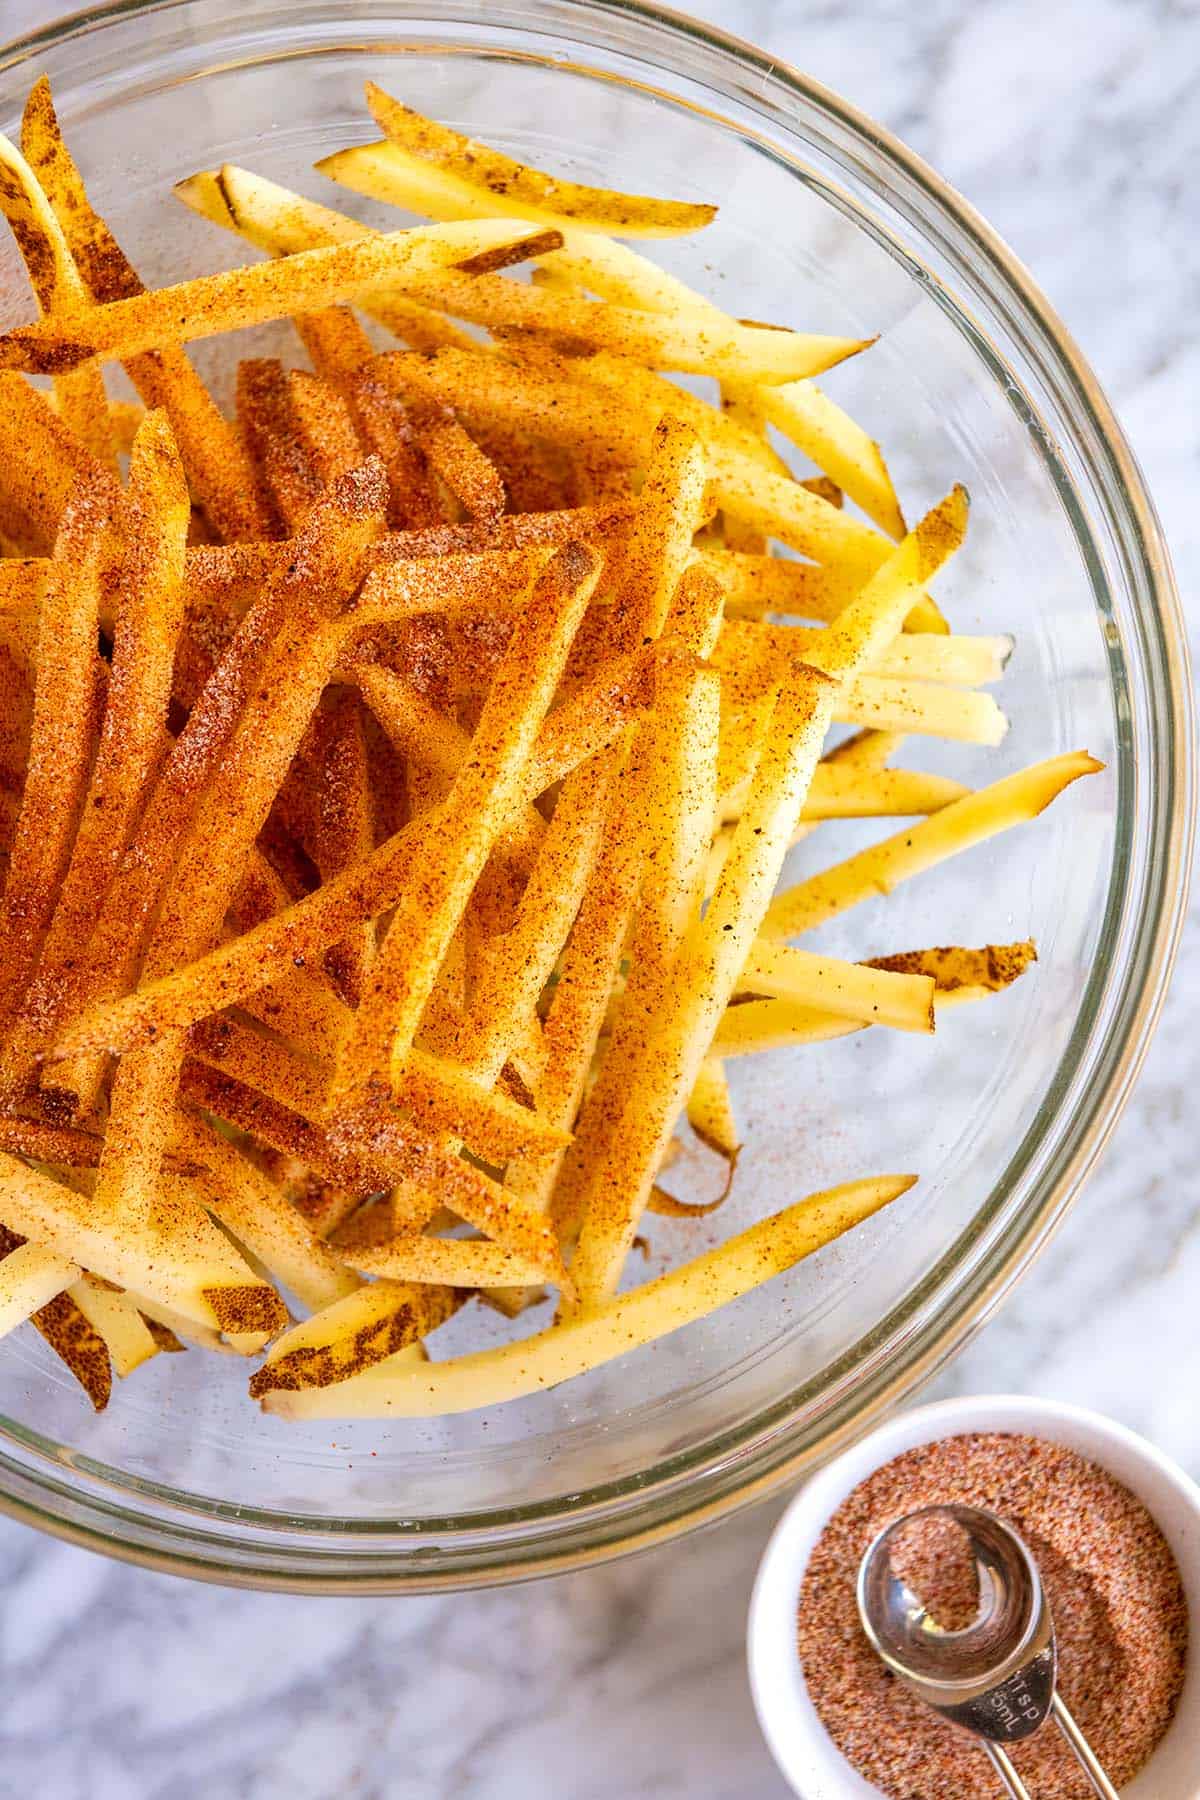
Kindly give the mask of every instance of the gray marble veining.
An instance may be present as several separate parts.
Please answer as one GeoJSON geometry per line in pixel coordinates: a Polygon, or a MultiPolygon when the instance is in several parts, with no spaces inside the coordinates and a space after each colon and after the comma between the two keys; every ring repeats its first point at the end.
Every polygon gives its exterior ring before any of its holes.
{"type": "MultiPolygon", "coordinates": [[[[234,1593],[171,1581],[112,1565],[8,1525],[0,1526],[1,1794],[36,1800],[492,1800],[779,1799],[785,1792],[757,1735],[745,1682],[741,1634],[752,1571],[774,1514],[768,1507],[684,1544],[593,1574],[486,1596],[406,1601],[321,1601],[234,1593]]],[[[1118,406],[1167,524],[1186,601],[1200,582],[1200,11],[1190,0],[863,0],[710,0],[698,8],[715,22],[800,64],[894,128],[954,181],[1019,251],[1071,326],[1118,406]]],[[[1193,1010],[1200,1001],[1200,935],[1190,932],[1171,999],[1135,1099],[1083,1201],[1035,1272],[939,1383],[940,1392],[1021,1387],[1098,1406],[1146,1431],[1200,1475],[1200,1357],[1193,1320],[1200,1283],[1200,1198],[1196,1178],[1195,1090],[1200,1070],[1193,1010]]],[[[0,39],[54,15],[56,0],[0,0],[0,39]]]]}

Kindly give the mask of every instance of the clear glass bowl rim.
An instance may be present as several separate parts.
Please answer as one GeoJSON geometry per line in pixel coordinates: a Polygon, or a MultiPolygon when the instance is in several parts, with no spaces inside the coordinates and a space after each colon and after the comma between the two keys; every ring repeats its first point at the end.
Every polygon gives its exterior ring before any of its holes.
{"type": "MultiPolygon", "coordinates": [[[[0,1511],[76,1544],[147,1567],[238,1586],[308,1592],[418,1592],[484,1586],[584,1567],[674,1538],[763,1498],[835,1454],[946,1362],[987,1319],[1059,1227],[1120,1116],[1144,1059],[1162,1005],[1185,916],[1194,825],[1194,722],[1185,624],[1162,531],[1133,454],[1090,368],[1052,307],[1006,244],[956,191],[887,130],[803,73],[713,26],[641,0],[525,0],[520,22],[570,23],[574,39],[586,45],[590,24],[611,47],[625,26],[653,40],[657,69],[684,77],[675,59],[691,51],[719,60],[728,79],[753,78],[755,105],[787,129],[787,98],[796,96],[887,166],[928,230],[981,280],[1070,416],[1076,442],[1123,549],[1133,600],[1150,715],[1150,805],[1146,819],[1130,817],[1131,769],[1119,770],[1116,854],[1136,848],[1140,885],[1115,875],[1098,961],[1114,946],[1124,953],[1102,984],[1093,983],[1074,1038],[1073,1082],[1087,1066],[1086,1096],[1064,1117],[1060,1082],[1001,1186],[1006,1197],[1038,1161],[1027,1194],[972,1275],[947,1297],[931,1277],[870,1335],[887,1341],[888,1355],[876,1355],[865,1385],[847,1381],[812,1429],[798,1420],[799,1396],[785,1395],[740,1430],[626,1480],[548,1505],[399,1527],[391,1521],[289,1519],[214,1502],[202,1509],[144,1483],[116,1491],[44,1456],[18,1427],[5,1434],[13,1452],[0,1451],[0,1511]],[[1098,1043],[1091,1032],[1103,1010],[1109,1015],[1098,1043]]],[[[71,14],[0,49],[0,71],[69,40],[133,18],[171,13],[188,0],[116,0],[71,14]]],[[[422,26],[510,23],[504,0],[437,0],[419,13],[422,26]]],[[[399,0],[393,21],[419,15],[399,0]]]]}

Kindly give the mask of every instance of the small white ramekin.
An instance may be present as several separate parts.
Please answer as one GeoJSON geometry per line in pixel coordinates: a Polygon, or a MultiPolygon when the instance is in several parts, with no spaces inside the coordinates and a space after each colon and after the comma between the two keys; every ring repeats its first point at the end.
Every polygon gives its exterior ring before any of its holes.
{"type": "Polygon", "coordinates": [[[1123,1800],[1200,1800],[1200,1489],[1181,1469],[1141,1437],[1103,1416],[1053,1401],[1014,1395],[952,1399],[901,1414],[864,1438],[817,1475],[797,1495],[776,1527],[760,1565],[750,1608],[748,1642],[750,1683],[761,1728],[781,1770],[801,1800],[878,1800],[878,1792],[849,1765],[828,1736],[808,1695],[797,1653],[797,1602],[809,1556],[831,1514],[861,1481],[897,1455],[940,1438],[969,1432],[996,1431],[1030,1434],[1069,1447],[1110,1471],[1140,1499],[1159,1525],[1178,1562],[1190,1609],[1193,1651],[1175,1720],[1148,1763],[1123,1793],[1123,1800]]]}

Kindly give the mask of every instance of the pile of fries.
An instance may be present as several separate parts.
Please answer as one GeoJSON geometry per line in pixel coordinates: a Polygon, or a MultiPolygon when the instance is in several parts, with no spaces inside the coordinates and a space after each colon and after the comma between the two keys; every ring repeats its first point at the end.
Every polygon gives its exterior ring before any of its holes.
{"type": "Polygon", "coordinates": [[[986,687],[1002,673],[1008,641],[951,634],[928,586],[964,539],[968,498],[958,488],[908,531],[879,447],[813,381],[866,344],[731,319],[625,242],[701,230],[714,209],[581,187],[518,164],[367,87],[383,139],[320,165],[337,184],[433,222],[382,233],[236,167],[199,173],[177,189],[183,202],[263,255],[242,267],[148,292],[88,199],[43,80],[28,97],[20,148],[0,139],[0,201],[26,264],[40,317],[0,338],[0,1331],[33,1322],[100,1408],[118,1377],[159,1353],[197,1346],[258,1357],[249,1392],[286,1418],[453,1413],[535,1392],[693,1321],[790,1267],[905,1192],[914,1176],[879,1173],[809,1197],[658,1278],[618,1291],[646,1209],[682,1219],[713,1210],[668,1195],[659,1178],[689,1131],[733,1173],[740,1141],[726,1077],[727,1059],[871,1028],[928,1033],[950,1005],[1003,990],[1034,960],[1032,943],[912,950],[848,963],[794,942],[835,915],[1038,813],[1095,761],[1064,755],[977,790],[891,762],[907,736],[996,744],[1006,721],[986,687]],[[187,356],[187,342],[290,317],[309,366],[252,358],[236,365],[236,417],[223,417],[187,356]],[[511,1316],[552,1299],[546,1327],[480,1353],[430,1361],[426,1340],[461,1307],[481,1301],[511,1316]],[[831,818],[894,820],[873,846],[776,891],[790,846],[831,818]],[[142,403],[110,397],[104,370],[121,364],[142,403]],[[711,378],[711,400],[671,382],[670,372],[711,378]],[[797,476],[775,446],[792,445],[814,470],[797,476]]]}

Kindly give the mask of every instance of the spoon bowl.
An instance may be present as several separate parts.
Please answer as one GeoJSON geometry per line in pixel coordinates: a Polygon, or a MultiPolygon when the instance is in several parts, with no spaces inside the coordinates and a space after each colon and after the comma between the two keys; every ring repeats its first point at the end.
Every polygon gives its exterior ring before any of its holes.
{"type": "Polygon", "coordinates": [[[885,1664],[927,1704],[959,1726],[1001,1744],[1019,1742],[1039,1730],[1052,1709],[1056,1668],[1052,1617],[1033,1557],[1019,1536],[989,1512],[965,1505],[926,1507],[890,1524],[870,1543],[860,1566],[857,1594],[860,1617],[868,1639],[885,1664]],[[928,1606],[928,1597],[914,1592],[897,1555],[915,1530],[947,1523],[961,1534],[975,1568],[980,1602],[974,1620],[960,1629],[947,1629],[928,1606]]]}
{"type": "Polygon", "coordinates": [[[858,1571],[857,1604],[865,1635],[884,1663],[918,1698],[958,1728],[979,1738],[1011,1800],[1032,1800],[1007,1753],[1008,1747],[1032,1737],[1053,1715],[1100,1800],[1120,1800],[1056,1689],[1056,1651],[1052,1616],[1035,1559],[1018,1534],[992,1513],[965,1504],[922,1508],[891,1523],[867,1547],[858,1571]],[[942,1526],[956,1533],[973,1563],[978,1596],[974,1618],[962,1628],[948,1630],[929,1607],[929,1597],[915,1592],[905,1571],[903,1549],[913,1536],[942,1526]]]}

